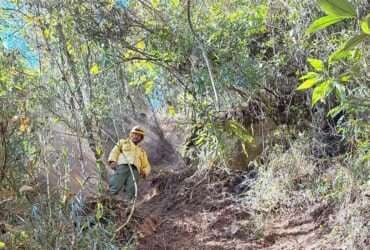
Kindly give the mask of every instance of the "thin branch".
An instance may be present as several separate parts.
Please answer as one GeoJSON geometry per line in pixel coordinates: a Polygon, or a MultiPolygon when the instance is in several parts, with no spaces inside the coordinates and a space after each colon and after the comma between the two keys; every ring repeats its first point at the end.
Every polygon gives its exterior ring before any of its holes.
{"type": "Polygon", "coordinates": [[[208,58],[206,49],[205,48],[202,41],[197,35],[193,27],[191,19],[191,0],[188,0],[187,3],[187,17],[189,26],[192,33],[196,41],[197,41],[202,52],[202,55],[205,61],[212,86],[212,87],[214,93],[216,105],[216,109],[217,111],[221,108],[220,107],[219,99],[212,71],[212,66],[208,58]]]}

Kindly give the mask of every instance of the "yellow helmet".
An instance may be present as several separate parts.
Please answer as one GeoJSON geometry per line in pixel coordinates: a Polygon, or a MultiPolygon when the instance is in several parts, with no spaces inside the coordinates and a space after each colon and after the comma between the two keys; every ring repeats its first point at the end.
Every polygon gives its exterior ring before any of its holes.
{"type": "Polygon", "coordinates": [[[143,136],[144,136],[144,131],[141,127],[137,126],[136,126],[132,128],[130,132],[130,135],[132,133],[139,134],[143,136]]]}

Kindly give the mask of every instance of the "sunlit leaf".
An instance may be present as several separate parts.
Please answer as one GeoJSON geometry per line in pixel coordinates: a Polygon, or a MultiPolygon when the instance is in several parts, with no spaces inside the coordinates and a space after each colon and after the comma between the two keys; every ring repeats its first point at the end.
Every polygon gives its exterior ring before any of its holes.
{"type": "Polygon", "coordinates": [[[370,35],[370,14],[368,14],[362,21],[361,19],[361,24],[360,22],[362,32],[364,32],[366,34],[370,35]]]}
{"type": "Polygon", "coordinates": [[[71,42],[72,41],[67,41],[67,50],[70,54],[74,54],[73,51],[74,53],[74,48],[71,42]]]}
{"type": "Polygon", "coordinates": [[[124,59],[128,59],[135,55],[135,52],[131,50],[127,50],[127,51],[122,54],[122,55],[124,59]]]}
{"type": "Polygon", "coordinates": [[[359,34],[361,35],[357,35],[348,40],[344,46],[343,50],[348,50],[353,48],[358,45],[358,44],[362,42],[367,38],[369,38],[369,36],[365,34],[359,34]]]}
{"type": "Polygon", "coordinates": [[[337,106],[331,109],[327,114],[328,116],[333,118],[334,117],[338,115],[341,111],[343,111],[344,108],[343,105],[338,105],[340,106],[337,106]]]}
{"type": "Polygon", "coordinates": [[[90,73],[94,75],[95,75],[99,74],[100,70],[99,66],[97,64],[93,64],[93,65],[90,69],[90,73]]]}
{"type": "Polygon", "coordinates": [[[173,8],[174,7],[178,7],[178,6],[180,2],[180,0],[170,0],[170,2],[173,8]]]}
{"type": "Polygon", "coordinates": [[[340,75],[339,78],[340,82],[345,83],[349,82],[351,78],[351,74],[347,73],[340,75]]]}
{"type": "Polygon", "coordinates": [[[96,149],[96,153],[99,157],[100,156],[103,154],[103,148],[99,146],[97,146],[96,149]]]}
{"type": "Polygon", "coordinates": [[[194,142],[195,145],[201,145],[205,143],[206,141],[206,139],[207,135],[203,133],[201,134],[200,134],[194,142]]]}
{"type": "Polygon", "coordinates": [[[298,86],[296,90],[306,90],[312,88],[315,84],[319,82],[319,79],[317,78],[312,78],[305,80],[303,83],[298,86]]]}
{"type": "Polygon", "coordinates": [[[99,221],[103,216],[104,212],[104,208],[102,204],[102,203],[99,202],[97,205],[96,215],[96,219],[99,221]]]}
{"type": "Polygon", "coordinates": [[[176,110],[174,106],[173,105],[169,105],[167,109],[167,114],[168,112],[169,116],[173,116],[172,117],[176,115],[176,110]]]}
{"type": "Polygon", "coordinates": [[[365,162],[369,161],[370,159],[370,153],[367,153],[366,155],[362,157],[362,161],[365,162]]]}
{"type": "Polygon", "coordinates": [[[307,72],[307,73],[299,78],[299,80],[305,80],[307,79],[319,77],[319,74],[316,72],[307,72]]]}
{"type": "Polygon", "coordinates": [[[4,242],[0,241],[0,249],[5,249],[6,246],[4,242]]]}
{"type": "Polygon", "coordinates": [[[23,86],[19,85],[14,85],[14,88],[20,91],[24,90],[23,86]]]}
{"type": "Polygon", "coordinates": [[[316,70],[320,72],[322,72],[324,69],[324,62],[321,60],[312,58],[308,58],[307,60],[310,65],[316,70]]]}
{"type": "Polygon", "coordinates": [[[331,54],[330,53],[329,59],[329,63],[343,59],[349,58],[351,55],[350,51],[347,51],[339,49],[336,51],[331,54]]]}
{"type": "Polygon", "coordinates": [[[236,121],[231,120],[227,122],[228,128],[233,135],[235,135],[246,143],[252,143],[254,142],[254,138],[247,129],[246,129],[240,124],[236,121]]]}
{"type": "Polygon", "coordinates": [[[154,88],[154,81],[152,80],[148,80],[150,81],[146,81],[144,85],[145,93],[147,95],[151,94],[154,88]]]}
{"type": "Polygon", "coordinates": [[[28,235],[25,231],[21,231],[20,234],[20,236],[21,240],[25,241],[26,240],[30,237],[28,235]]]}
{"type": "Polygon", "coordinates": [[[366,34],[361,34],[357,35],[348,40],[343,47],[332,53],[329,58],[330,58],[330,61],[342,59],[348,55],[346,52],[355,47],[362,42],[366,40],[366,39],[370,37],[366,34]]]}
{"type": "Polygon", "coordinates": [[[56,123],[60,122],[60,117],[53,117],[52,120],[52,122],[56,124],[56,123]]]}
{"type": "Polygon", "coordinates": [[[316,20],[308,27],[307,31],[308,33],[312,33],[322,29],[336,23],[345,19],[347,17],[329,15],[320,18],[316,20]]]}
{"type": "Polygon", "coordinates": [[[138,49],[143,50],[145,47],[145,43],[142,39],[142,41],[139,41],[136,45],[135,47],[138,49]]]}
{"type": "Polygon", "coordinates": [[[159,6],[160,2],[160,0],[151,0],[152,5],[155,9],[156,8],[159,6]]]}
{"type": "Polygon", "coordinates": [[[341,100],[342,100],[346,97],[345,96],[346,89],[344,85],[337,82],[334,82],[335,93],[337,98],[341,100]]]}
{"type": "Polygon", "coordinates": [[[323,11],[329,15],[343,16],[348,17],[354,17],[356,16],[356,12],[353,6],[346,0],[319,0],[318,3],[320,7],[323,11]]]}
{"type": "Polygon", "coordinates": [[[315,87],[315,88],[312,95],[312,106],[314,106],[317,102],[321,100],[321,101],[329,94],[332,89],[332,80],[328,80],[315,87]]]}
{"type": "Polygon", "coordinates": [[[49,29],[45,29],[43,30],[43,34],[45,38],[46,39],[50,39],[50,30],[49,29]]]}

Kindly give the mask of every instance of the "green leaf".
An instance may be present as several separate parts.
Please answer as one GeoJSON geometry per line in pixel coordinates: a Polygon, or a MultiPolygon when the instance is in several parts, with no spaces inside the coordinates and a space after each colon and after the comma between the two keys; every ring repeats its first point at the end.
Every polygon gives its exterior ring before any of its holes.
{"type": "Polygon", "coordinates": [[[332,80],[328,80],[315,87],[315,88],[312,95],[312,106],[314,106],[318,101],[322,100],[331,92],[332,88],[332,80]]]}
{"type": "Polygon", "coordinates": [[[310,58],[307,59],[307,60],[310,65],[315,69],[320,72],[322,72],[324,69],[324,62],[318,59],[310,58]]]}
{"type": "Polygon", "coordinates": [[[303,83],[298,86],[296,90],[306,90],[313,87],[318,81],[319,83],[319,79],[317,78],[312,78],[305,80],[303,83]]]}
{"type": "Polygon", "coordinates": [[[145,94],[147,95],[151,94],[154,88],[154,82],[153,80],[149,80],[144,84],[145,94]]]}
{"type": "Polygon", "coordinates": [[[98,221],[102,218],[104,213],[104,209],[103,204],[99,202],[97,205],[96,218],[98,221]]]}
{"type": "Polygon", "coordinates": [[[350,51],[344,51],[341,49],[339,49],[336,51],[331,54],[330,53],[329,60],[329,64],[330,64],[335,61],[342,59],[349,58],[351,55],[350,51]]]}
{"type": "Polygon", "coordinates": [[[159,6],[160,2],[160,0],[152,0],[151,3],[152,1],[152,5],[155,9],[156,8],[159,6]]]}
{"type": "Polygon", "coordinates": [[[168,112],[169,116],[174,117],[176,114],[176,110],[174,106],[173,105],[169,105],[167,109],[167,114],[168,112]]]}
{"type": "Polygon", "coordinates": [[[346,17],[354,17],[356,16],[356,12],[353,6],[346,0],[319,0],[318,3],[320,7],[323,11],[329,15],[343,16],[346,17]]]}
{"type": "Polygon", "coordinates": [[[99,66],[96,64],[94,64],[90,69],[90,73],[94,75],[95,75],[99,74],[100,70],[99,66]]]}
{"type": "Polygon", "coordinates": [[[103,148],[99,146],[97,146],[96,149],[96,153],[99,157],[100,156],[103,154],[103,148]]]}
{"type": "Polygon", "coordinates": [[[196,141],[195,139],[194,144],[199,146],[205,143],[206,141],[206,139],[207,135],[203,133],[199,135],[198,134],[196,141]]]}
{"type": "Polygon", "coordinates": [[[364,162],[368,162],[366,161],[370,160],[370,153],[367,153],[366,155],[362,157],[362,161],[364,162]]]}
{"type": "Polygon", "coordinates": [[[309,33],[313,33],[324,28],[341,21],[347,17],[339,16],[329,15],[320,18],[316,20],[308,27],[307,32],[309,33]]]}
{"type": "Polygon", "coordinates": [[[337,83],[339,82],[334,82],[335,93],[337,98],[341,100],[344,100],[345,99],[345,95],[346,89],[343,84],[337,83]]]}
{"type": "Polygon", "coordinates": [[[350,81],[351,79],[351,74],[347,73],[343,73],[345,74],[341,74],[339,77],[340,82],[342,83],[346,83],[350,81]]]}
{"type": "Polygon", "coordinates": [[[370,35],[370,14],[368,14],[361,22],[360,24],[361,28],[362,31],[366,34],[370,35]]]}
{"type": "Polygon", "coordinates": [[[178,5],[180,4],[180,1],[178,0],[170,0],[170,4],[173,5],[171,6],[175,8],[179,6],[178,5]]]}
{"type": "Polygon", "coordinates": [[[4,242],[0,241],[0,249],[5,249],[5,245],[6,246],[4,242]]]}
{"type": "Polygon", "coordinates": [[[137,49],[141,50],[145,49],[145,42],[142,40],[138,42],[135,46],[137,49]]]}
{"type": "Polygon", "coordinates": [[[25,88],[20,85],[14,85],[14,88],[20,91],[21,91],[25,88]]]}
{"type": "Polygon", "coordinates": [[[49,40],[50,38],[50,29],[45,29],[42,31],[45,38],[45,39],[49,40]]]}
{"type": "Polygon", "coordinates": [[[304,80],[317,77],[319,76],[319,74],[315,72],[307,72],[307,73],[299,78],[299,80],[304,80]]]}
{"type": "Polygon", "coordinates": [[[353,48],[362,42],[369,37],[367,34],[359,34],[349,39],[342,48],[339,49],[332,53],[329,58],[331,60],[329,61],[337,60],[343,58],[347,56],[347,51],[353,48]]]}
{"type": "Polygon", "coordinates": [[[344,46],[343,50],[347,50],[351,49],[356,46],[370,36],[366,35],[367,34],[359,34],[361,35],[357,35],[348,40],[344,46]]]}
{"type": "Polygon", "coordinates": [[[247,130],[240,124],[236,121],[232,120],[229,120],[227,124],[230,131],[233,135],[235,135],[246,143],[250,144],[253,143],[254,143],[254,137],[250,134],[248,130],[247,130]]]}
{"type": "Polygon", "coordinates": [[[337,106],[331,109],[327,114],[329,116],[333,118],[334,117],[340,113],[344,108],[344,106],[342,105],[338,105],[340,106],[337,106]]]}

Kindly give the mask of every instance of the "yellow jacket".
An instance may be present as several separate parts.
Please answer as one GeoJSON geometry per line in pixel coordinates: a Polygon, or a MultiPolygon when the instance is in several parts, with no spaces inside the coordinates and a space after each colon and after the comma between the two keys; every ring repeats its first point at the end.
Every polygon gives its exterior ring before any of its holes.
{"type": "Polygon", "coordinates": [[[147,156],[146,152],[139,146],[134,144],[130,139],[121,139],[115,146],[110,153],[108,161],[111,162],[117,162],[117,164],[126,164],[135,165],[139,173],[145,177],[149,175],[151,168],[147,156]]]}

